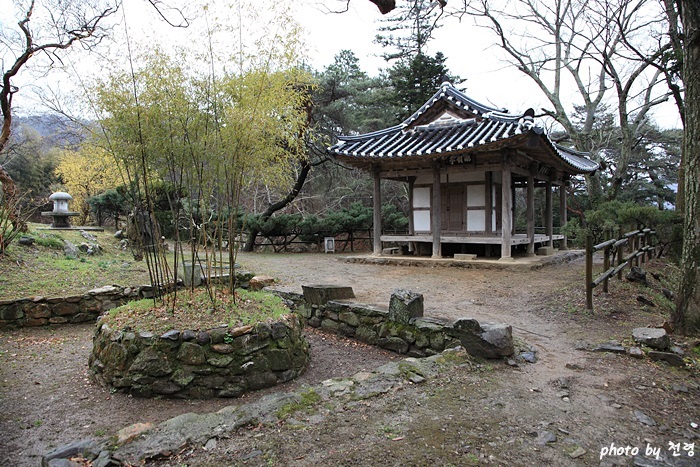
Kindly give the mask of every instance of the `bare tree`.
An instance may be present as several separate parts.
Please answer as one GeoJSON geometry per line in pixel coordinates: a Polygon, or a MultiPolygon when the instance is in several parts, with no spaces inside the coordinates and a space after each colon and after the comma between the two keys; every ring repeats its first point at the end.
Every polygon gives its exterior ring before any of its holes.
{"type": "MultiPolygon", "coordinates": [[[[606,197],[611,200],[617,196],[634,149],[652,109],[667,100],[669,91],[663,85],[663,71],[651,65],[672,48],[671,44],[664,40],[668,24],[657,0],[503,0],[494,2],[487,0],[465,0],[460,15],[472,15],[478,24],[492,31],[510,63],[536,83],[553,108],[541,110],[562,125],[571,141],[576,147],[596,153],[599,148],[590,137],[597,114],[604,106],[617,109],[622,141],[621,150],[606,197]],[[565,101],[574,89],[585,118],[577,123],[573,117],[574,108],[565,101]]],[[[602,182],[596,175],[588,179],[589,195],[600,199],[604,196],[602,182]]]]}
{"type": "MultiPolygon", "coordinates": [[[[100,41],[104,36],[102,25],[105,19],[116,12],[118,4],[77,1],[48,0],[39,13],[35,0],[31,0],[23,11],[23,17],[17,22],[18,30],[3,30],[0,40],[0,50],[3,61],[2,84],[0,88],[0,110],[3,118],[0,133],[0,153],[4,150],[10,138],[12,126],[12,101],[19,88],[12,83],[15,78],[31,59],[41,54],[48,58],[50,64],[60,60],[59,52],[69,48],[79,41],[89,46],[100,41]],[[40,23],[33,27],[32,18],[38,14],[43,17],[40,23]],[[9,56],[9,67],[5,68],[5,58],[9,56]]],[[[13,180],[4,168],[0,165],[0,182],[2,186],[4,202],[9,206],[19,206],[17,189],[13,180]]],[[[22,230],[26,228],[17,211],[13,209],[9,214],[10,220],[15,229],[22,230]]]]}

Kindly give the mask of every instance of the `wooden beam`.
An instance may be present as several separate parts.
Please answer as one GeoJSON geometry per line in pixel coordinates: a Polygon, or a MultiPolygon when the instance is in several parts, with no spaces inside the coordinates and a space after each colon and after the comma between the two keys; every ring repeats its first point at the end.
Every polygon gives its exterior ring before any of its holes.
{"type": "Polygon", "coordinates": [[[374,180],[373,209],[373,251],[374,255],[381,255],[382,250],[381,233],[381,180],[379,168],[375,168],[373,172],[374,180]]]}
{"type": "Polygon", "coordinates": [[[433,237],[432,250],[432,258],[442,258],[441,249],[441,171],[440,163],[436,161],[433,164],[433,185],[432,190],[431,215],[431,232],[433,237]]]}

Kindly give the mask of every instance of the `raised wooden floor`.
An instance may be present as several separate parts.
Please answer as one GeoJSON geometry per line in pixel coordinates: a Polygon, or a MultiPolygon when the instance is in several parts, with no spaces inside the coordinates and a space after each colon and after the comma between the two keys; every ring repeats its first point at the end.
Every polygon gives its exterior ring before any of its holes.
{"type": "MultiPolygon", "coordinates": [[[[501,236],[463,235],[455,235],[443,234],[440,239],[441,243],[474,244],[501,244],[502,240],[501,236]]],[[[433,235],[383,235],[380,237],[382,242],[423,242],[432,243],[433,235]]],[[[514,234],[511,238],[511,245],[529,244],[529,237],[525,234],[514,234]]],[[[549,242],[549,236],[541,234],[536,234],[534,240],[534,244],[549,242]]],[[[553,240],[560,240],[564,239],[564,235],[553,235],[553,240]]]]}

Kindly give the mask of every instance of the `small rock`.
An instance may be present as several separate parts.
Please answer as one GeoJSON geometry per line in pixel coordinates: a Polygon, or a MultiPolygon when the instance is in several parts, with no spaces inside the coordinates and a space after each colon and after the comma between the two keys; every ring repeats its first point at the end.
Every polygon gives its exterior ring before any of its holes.
{"type": "Polygon", "coordinates": [[[241,457],[242,460],[245,460],[254,458],[258,457],[264,453],[260,450],[255,450],[246,455],[241,457]]]}
{"type": "Polygon", "coordinates": [[[123,230],[117,230],[114,234],[114,238],[119,239],[123,238],[124,236],[123,230]]]}
{"type": "Polygon", "coordinates": [[[513,359],[508,359],[506,363],[510,366],[513,367],[517,367],[519,366],[517,362],[513,359]]]}
{"type": "Polygon", "coordinates": [[[648,285],[646,277],[646,272],[641,268],[637,266],[633,266],[630,270],[625,277],[628,281],[641,283],[645,285],[648,285]]]}
{"type": "Polygon", "coordinates": [[[210,438],[206,443],[204,446],[204,450],[211,451],[209,450],[215,449],[217,445],[217,441],[216,438],[210,438]]]}
{"type": "Polygon", "coordinates": [[[178,330],[171,330],[167,332],[160,336],[161,339],[167,339],[171,340],[176,341],[180,338],[180,331],[178,330]]]}
{"type": "Polygon", "coordinates": [[[671,301],[675,301],[675,296],[674,292],[666,288],[662,288],[661,291],[665,298],[671,301]]]}
{"type": "Polygon", "coordinates": [[[581,366],[575,363],[568,363],[564,366],[568,369],[575,370],[582,370],[585,369],[581,366]]]}
{"type": "Polygon", "coordinates": [[[617,403],[611,403],[610,406],[616,409],[621,409],[622,407],[622,405],[617,403]]]}
{"type": "Polygon", "coordinates": [[[19,244],[25,246],[30,246],[34,244],[35,240],[33,237],[27,236],[21,236],[18,241],[19,244]]]}
{"type": "Polygon", "coordinates": [[[528,351],[530,352],[525,352],[521,354],[520,355],[523,361],[530,363],[536,363],[537,361],[536,353],[533,351],[528,351]]]}
{"type": "Polygon", "coordinates": [[[628,352],[628,356],[635,358],[640,359],[644,357],[644,354],[640,347],[631,347],[628,352]]]}
{"type": "Polygon", "coordinates": [[[680,384],[682,385],[679,385],[673,384],[672,387],[673,390],[677,392],[688,393],[689,391],[687,386],[680,384]]]}
{"type": "Polygon", "coordinates": [[[269,286],[274,285],[275,281],[274,277],[268,276],[254,276],[249,282],[250,289],[257,291],[269,286]]]}
{"type": "Polygon", "coordinates": [[[570,453],[569,452],[569,457],[573,459],[575,459],[581,457],[585,455],[587,451],[580,446],[577,446],[575,450],[570,453]]]}
{"type": "Polygon", "coordinates": [[[674,353],[668,352],[663,352],[651,350],[647,354],[651,360],[658,361],[665,361],[670,365],[676,367],[681,367],[685,366],[685,362],[682,357],[674,353]]]}
{"type": "Polygon", "coordinates": [[[670,339],[666,331],[661,328],[650,328],[646,327],[644,328],[635,328],[632,333],[634,341],[638,343],[652,348],[658,350],[667,350],[670,346],[670,339]]]}
{"type": "Polygon", "coordinates": [[[654,419],[647,415],[643,412],[635,409],[634,414],[638,421],[648,426],[656,426],[657,424],[654,419]]]}
{"type": "Polygon", "coordinates": [[[153,428],[153,423],[136,423],[127,427],[123,428],[117,432],[117,444],[121,445],[130,441],[153,428]]]}
{"type": "Polygon", "coordinates": [[[67,257],[72,259],[76,259],[78,257],[79,253],[78,247],[70,241],[64,240],[64,252],[67,257]]]}
{"type": "Polygon", "coordinates": [[[557,441],[557,438],[555,434],[550,431],[545,430],[538,433],[536,440],[535,438],[535,443],[541,445],[545,445],[549,443],[553,443],[557,441]]]}
{"type": "Polygon", "coordinates": [[[612,341],[605,343],[601,344],[591,349],[592,352],[607,352],[624,354],[626,353],[626,349],[618,343],[612,341]]]}
{"type": "Polygon", "coordinates": [[[426,379],[418,374],[412,373],[408,378],[410,382],[414,384],[418,384],[422,383],[427,380],[426,379]]]}
{"type": "Polygon", "coordinates": [[[669,350],[674,353],[680,356],[684,356],[685,355],[685,351],[680,347],[675,345],[673,346],[671,346],[669,350]]]}

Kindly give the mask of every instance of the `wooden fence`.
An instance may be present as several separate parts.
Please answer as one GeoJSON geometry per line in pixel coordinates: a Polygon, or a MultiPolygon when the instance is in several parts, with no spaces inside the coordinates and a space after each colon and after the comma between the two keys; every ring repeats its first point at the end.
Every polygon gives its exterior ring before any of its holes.
{"type": "Polygon", "coordinates": [[[638,266],[640,262],[644,263],[646,259],[652,259],[652,253],[655,248],[652,243],[652,237],[657,233],[649,228],[625,233],[620,232],[619,239],[610,239],[596,245],[592,245],[592,235],[588,234],[586,238],[586,306],[587,310],[593,310],[593,289],[602,283],[604,292],[608,293],[608,282],[611,277],[617,275],[618,279],[622,280],[622,271],[628,265],[638,266]],[[593,253],[603,250],[603,273],[594,280],[593,276],[593,253]],[[627,252],[627,256],[622,256],[627,252]]]}

